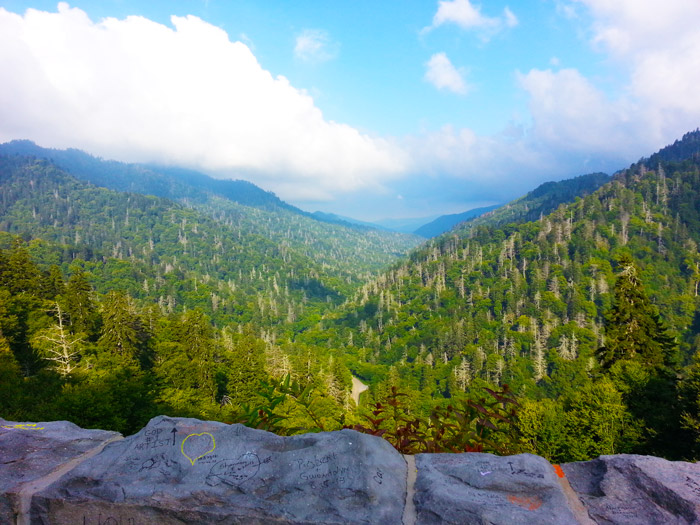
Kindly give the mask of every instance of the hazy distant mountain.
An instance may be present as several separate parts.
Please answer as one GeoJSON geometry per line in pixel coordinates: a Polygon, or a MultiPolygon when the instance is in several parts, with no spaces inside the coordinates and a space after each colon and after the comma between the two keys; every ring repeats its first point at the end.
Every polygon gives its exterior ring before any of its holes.
{"type": "Polygon", "coordinates": [[[578,197],[582,198],[592,193],[611,180],[611,176],[603,173],[593,173],[555,182],[547,182],[542,184],[522,197],[491,211],[470,219],[457,227],[458,230],[471,229],[480,226],[496,227],[511,223],[518,223],[534,221],[555,210],[562,204],[573,202],[578,197]]]}
{"type": "Polygon", "coordinates": [[[0,154],[30,156],[48,159],[77,178],[108,189],[152,195],[180,201],[185,198],[191,202],[206,202],[214,194],[244,205],[264,209],[282,208],[304,214],[305,212],[283,201],[271,192],[266,191],[247,181],[216,179],[195,171],[181,168],[139,164],[132,164],[98,158],[76,149],[59,150],[40,147],[29,140],[16,140],[0,145],[0,154]]]}
{"type": "Polygon", "coordinates": [[[78,179],[108,189],[166,198],[196,209],[226,225],[233,225],[245,231],[262,236],[280,246],[288,247],[328,268],[333,268],[346,283],[357,282],[367,277],[367,272],[374,272],[387,266],[421,242],[419,237],[314,216],[279,199],[274,193],[266,191],[247,181],[215,179],[196,171],[180,168],[126,163],[98,158],[76,149],[60,150],[42,148],[29,141],[14,141],[0,145],[0,155],[30,157],[47,160],[78,179]]]}
{"type": "Polygon", "coordinates": [[[418,235],[428,238],[434,237],[452,229],[455,225],[493,210],[501,205],[493,205],[491,206],[476,208],[461,213],[444,215],[439,217],[433,221],[424,225],[412,232],[418,235]]]}
{"type": "Polygon", "coordinates": [[[434,216],[416,218],[384,219],[375,221],[376,224],[390,230],[405,233],[412,233],[420,227],[440,217],[436,215],[434,216]]]}
{"type": "Polygon", "coordinates": [[[331,213],[316,211],[311,214],[311,216],[324,222],[339,224],[349,226],[371,228],[371,229],[392,230],[387,228],[378,224],[359,220],[352,218],[331,213]]]}

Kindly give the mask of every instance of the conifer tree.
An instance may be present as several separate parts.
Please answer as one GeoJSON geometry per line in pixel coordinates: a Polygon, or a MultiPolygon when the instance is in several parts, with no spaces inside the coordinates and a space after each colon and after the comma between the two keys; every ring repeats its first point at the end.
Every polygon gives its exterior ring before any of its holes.
{"type": "Polygon", "coordinates": [[[178,334],[179,343],[183,346],[184,351],[191,364],[192,384],[204,394],[203,398],[213,401],[216,396],[215,369],[216,344],[213,337],[212,329],[209,318],[201,310],[197,309],[184,313],[181,318],[180,330],[178,334]]]}
{"type": "Polygon", "coordinates": [[[96,336],[99,321],[99,317],[96,306],[92,298],[92,288],[82,268],[77,267],[69,279],[62,296],[64,307],[69,320],[72,333],[85,333],[91,338],[96,336]]]}
{"type": "Polygon", "coordinates": [[[679,458],[683,453],[684,444],[680,443],[676,438],[680,429],[680,412],[676,391],[677,378],[675,372],[678,359],[678,350],[674,338],[670,335],[644,290],[637,267],[630,256],[622,255],[618,261],[620,269],[615,285],[613,306],[606,317],[606,345],[597,352],[604,369],[608,370],[611,378],[621,393],[636,426],[642,425],[638,443],[632,444],[632,451],[645,454],[659,455],[670,458],[679,458]]]}
{"type": "Polygon", "coordinates": [[[20,238],[15,238],[13,245],[6,262],[7,266],[3,276],[7,287],[14,295],[23,292],[34,293],[38,291],[41,275],[39,270],[31,258],[25,244],[20,238]]]}
{"type": "Polygon", "coordinates": [[[108,352],[125,357],[136,357],[140,349],[140,321],[134,313],[128,296],[121,292],[109,292],[107,297],[102,304],[102,315],[103,321],[102,334],[99,340],[99,346],[108,352]]]}
{"type": "Polygon", "coordinates": [[[256,395],[259,390],[261,381],[268,379],[264,369],[265,359],[265,345],[260,339],[256,338],[250,329],[246,329],[243,334],[235,334],[225,329],[223,335],[224,346],[228,363],[228,381],[227,390],[232,403],[237,404],[249,403],[256,395]]]}
{"type": "Polygon", "coordinates": [[[22,381],[21,373],[19,365],[12,352],[6,339],[0,333],[0,413],[4,419],[20,419],[17,412],[20,408],[22,381]]]}
{"type": "Polygon", "coordinates": [[[625,254],[620,257],[618,262],[620,269],[615,285],[613,307],[607,315],[605,324],[606,344],[596,352],[603,367],[608,370],[615,362],[625,359],[637,361],[647,368],[655,369],[676,364],[676,345],[674,339],[668,332],[665,326],[645,292],[639,275],[639,271],[631,257],[625,254]]]}

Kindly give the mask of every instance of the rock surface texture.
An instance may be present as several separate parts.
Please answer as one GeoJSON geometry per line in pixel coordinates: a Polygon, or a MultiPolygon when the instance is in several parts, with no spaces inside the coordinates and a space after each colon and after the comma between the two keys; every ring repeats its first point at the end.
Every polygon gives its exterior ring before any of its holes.
{"type": "Polygon", "coordinates": [[[100,449],[106,442],[122,437],[118,433],[99,430],[86,430],[66,421],[39,423],[13,422],[0,419],[0,524],[15,523],[17,517],[28,507],[31,494],[43,485],[50,482],[52,474],[60,474],[63,467],[70,468],[72,462],[100,449]]]}
{"type": "Polygon", "coordinates": [[[631,455],[602,456],[592,461],[567,464],[562,467],[572,487],[578,494],[591,516],[597,523],[635,525],[642,523],[650,525],[700,524],[700,465],[691,463],[666,461],[655,457],[631,455]]]}
{"type": "Polygon", "coordinates": [[[176,418],[157,417],[137,434],[111,445],[36,496],[32,506],[32,522],[43,523],[98,525],[112,522],[125,525],[147,523],[171,524],[192,523],[367,523],[400,524],[406,490],[406,463],[385,440],[351,431],[344,431],[283,437],[243,426],[176,418]]]}
{"type": "Polygon", "coordinates": [[[449,523],[460,524],[475,523],[511,525],[577,523],[576,518],[568,506],[567,499],[553,466],[543,458],[528,454],[502,457],[481,453],[463,454],[420,454],[416,456],[417,476],[414,500],[418,524],[432,524],[449,523]]]}
{"type": "Polygon", "coordinates": [[[479,524],[700,524],[700,465],[642,456],[605,456],[592,461],[553,466],[541,457],[526,454],[504,457],[481,453],[400,455],[385,440],[349,430],[284,437],[236,425],[162,416],[154,419],[140,432],[124,439],[114,432],[81,429],[68,422],[17,423],[0,420],[0,524],[75,524],[79,525],[222,524],[479,524]]]}

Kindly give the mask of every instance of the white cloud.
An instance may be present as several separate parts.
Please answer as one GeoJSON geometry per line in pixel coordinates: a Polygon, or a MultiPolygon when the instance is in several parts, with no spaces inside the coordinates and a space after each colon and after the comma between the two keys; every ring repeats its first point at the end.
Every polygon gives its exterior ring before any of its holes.
{"type": "Polygon", "coordinates": [[[518,75],[519,84],[530,95],[530,108],[533,122],[532,133],[545,146],[573,151],[588,150],[599,155],[607,155],[617,152],[632,161],[677,138],[700,123],[700,98],[697,94],[700,83],[700,33],[697,29],[697,22],[700,18],[700,4],[695,0],[653,0],[642,2],[631,0],[576,0],[574,4],[564,5],[558,10],[566,16],[576,7],[591,17],[591,44],[608,58],[608,62],[623,80],[613,92],[606,92],[592,80],[585,77],[576,69],[566,69],[556,72],[533,69],[527,73],[518,75]]]}
{"type": "Polygon", "coordinates": [[[438,3],[438,9],[433,18],[432,25],[425,29],[428,30],[432,29],[448,23],[456,24],[463,29],[468,30],[480,30],[486,39],[492,34],[497,32],[507,27],[509,28],[514,27],[518,24],[518,19],[508,7],[505,8],[502,17],[490,17],[482,14],[480,6],[475,6],[468,0],[440,0],[438,3]]]}
{"type": "Polygon", "coordinates": [[[57,14],[30,9],[22,16],[0,9],[0,70],[4,71],[0,89],[0,141],[26,137],[48,147],[78,147],[101,156],[129,161],[151,161],[175,163],[231,175],[243,173],[248,178],[278,192],[283,198],[294,199],[301,195],[326,200],[346,191],[375,187],[405,171],[407,160],[401,150],[389,141],[368,136],[347,125],[325,120],[310,95],[290,85],[287,79],[264,70],[246,44],[230,41],[226,32],[193,16],[171,18],[173,29],[138,16],[92,22],[84,12],[60,2],[57,14]]]}
{"type": "Polygon", "coordinates": [[[627,117],[633,110],[625,100],[611,101],[576,69],[563,69],[557,72],[533,69],[526,74],[518,74],[517,78],[521,86],[530,96],[530,110],[533,122],[532,132],[538,140],[556,150],[582,151],[595,152],[599,154],[618,152],[624,145],[641,140],[640,134],[627,121],[627,117]]]}
{"type": "Polygon", "coordinates": [[[515,15],[510,9],[509,7],[505,7],[504,12],[504,21],[506,26],[510,28],[517,26],[519,23],[519,21],[515,15]]]}
{"type": "Polygon", "coordinates": [[[329,35],[326,31],[317,29],[306,29],[296,37],[294,51],[296,58],[309,62],[324,62],[332,59],[336,57],[340,48],[337,43],[333,42],[329,35]]]}
{"type": "Polygon", "coordinates": [[[696,0],[651,0],[643,2],[624,0],[609,2],[602,0],[577,0],[588,7],[595,20],[593,27],[593,42],[602,50],[610,53],[613,58],[630,71],[630,90],[632,95],[665,111],[690,111],[696,119],[700,110],[700,98],[697,91],[700,84],[700,32],[697,27],[700,16],[700,3],[696,0]]]}
{"type": "Polygon", "coordinates": [[[444,89],[454,93],[463,95],[468,92],[468,87],[464,79],[464,72],[456,69],[444,52],[432,54],[430,59],[426,64],[426,72],[423,78],[438,89],[444,89]]]}

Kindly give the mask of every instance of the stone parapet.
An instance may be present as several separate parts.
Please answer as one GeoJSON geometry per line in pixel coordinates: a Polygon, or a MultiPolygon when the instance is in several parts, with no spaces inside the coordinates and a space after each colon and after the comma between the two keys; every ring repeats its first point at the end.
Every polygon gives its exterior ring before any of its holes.
{"type": "Polygon", "coordinates": [[[19,423],[0,420],[0,524],[112,525],[189,524],[438,524],[604,524],[700,523],[700,465],[642,456],[605,456],[592,461],[554,466],[541,457],[528,454],[503,457],[478,453],[452,454],[423,454],[405,458],[380,438],[348,430],[284,437],[240,425],[158,416],[137,434],[122,439],[119,433],[82,429],[68,422],[19,423]]]}

